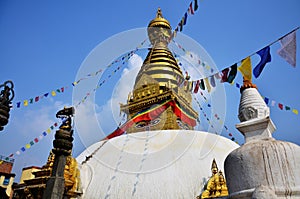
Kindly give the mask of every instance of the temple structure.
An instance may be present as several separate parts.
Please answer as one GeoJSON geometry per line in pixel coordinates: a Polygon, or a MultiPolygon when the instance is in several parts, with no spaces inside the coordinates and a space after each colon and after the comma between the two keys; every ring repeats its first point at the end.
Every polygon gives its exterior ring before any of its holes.
{"type": "MultiPolygon", "coordinates": [[[[241,123],[236,126],[245,136],[245,144],[240,147],[234,142],[224,137],[210,133],[193,129],[199,121],[198,113],[192,108],[192,98],[189,87],[189,77],[185,77],[168,47],[172,35],[170,23],[164,18],[159,8],[156,16],[148,25],[148,36],[152,45],[137,75],[133,89],[128,95],[127,104],[121,104],[120,110],[127,115],[127,120],[121,130],[127,132],[123,135],[115,134],[90,146],[79,155],[76,159],[72,157],[72,132],[70,116],[60,127],[56,134],[53,148],[45,165],[32,172],[33,176],[27,173],[20,184],[14,186],[14,198],[77,198],[88,199],[97,198],[110,199],[120,198],[145,199],[162,198],[166,199],[183,198],[223,198],[253,198],[257,199],[290,198],[300,198],[300,147],[294,144],[275,140],[271,134],[276,129],[269,116],[270,111],[259,94],[255,86],[249,80],[245,80],[241,92],[241,100],[239,110],[239,118],[241,123]],[[225,176],[223,173],[225,165],[225,176]]],[[[65,109],[60,112],[69,116],[73,114],[73,109],[65,109]]]]}
{"type": "Polygon", "coordinates": [[[206,186],[210,187],[210,191],[202,198],[209,198],[222,197],[227,195],[226,181],[221,171],[210,174],[212,160],[220,163],[220,170],[223,170],[223,163],[227,155],[234,149],[238,147],[236,143],[224,137],[211,133],[193,130],[198,120],[198,113],[192,108],[192,98],[188,81],[189,77],[184,76],[173,55],[167,47],[172,36],[170,23],[163,16],[159,8],[156,16],[148,25],[148,36],[152,45],[146,57],[136,78],[133,91],[129,93],[127,103],[120,106],[121,111],[127,114],[127,120],[122,127],[126,134],[98,142],[87,148],[76,160],[81,163],[79,167],[82,192],[82,198],[134,198],[171,198],[193,198],[200,197],[206,186]]]}

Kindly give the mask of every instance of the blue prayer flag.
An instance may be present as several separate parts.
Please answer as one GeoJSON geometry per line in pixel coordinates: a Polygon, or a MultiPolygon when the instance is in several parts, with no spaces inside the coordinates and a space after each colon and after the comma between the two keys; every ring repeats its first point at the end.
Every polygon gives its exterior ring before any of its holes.
{"type": "Polygon", "coordinates": [[[256,78],[258,78],[265,66],[268,62],[272,62],[271,61],[270,46],[268,46],[262,49],[257,52],[256,52],[259,56],[260,54],[261,59],[259,63],[257,65],[253,70],[253,73],[256,78]]]}

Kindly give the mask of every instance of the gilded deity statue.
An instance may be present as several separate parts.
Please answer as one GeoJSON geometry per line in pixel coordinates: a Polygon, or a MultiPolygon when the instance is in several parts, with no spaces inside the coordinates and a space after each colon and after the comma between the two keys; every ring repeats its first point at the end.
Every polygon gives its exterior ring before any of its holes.
{"type": "Polygon", "coordinates": [[[196,197],[200,199],[212,198],[215,198],[224,196],[228,196],[228,190],[227,188],[225,179],[223,175],[222,171],[218,171],[218,168],[215,159],[213,159],[211,170],[212,171],[212,175],[205,186],[205,190],[202,192],[201,196],[196,197]]]}

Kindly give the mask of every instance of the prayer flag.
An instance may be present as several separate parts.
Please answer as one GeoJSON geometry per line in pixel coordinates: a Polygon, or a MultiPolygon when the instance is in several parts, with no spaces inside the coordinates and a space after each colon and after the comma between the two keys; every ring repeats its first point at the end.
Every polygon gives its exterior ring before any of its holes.
{"type": "Polygon", "coordinates": [[[290,107],[289,106],[285,106],[286,111],[287,110],[290,110],[290,107]]]}
{"type": "Polygon", "coordinates": [[[28,106],[28,100],[24,100],[24,106],[28,106]]]}
{"type": "Polygon", "coordinates": [[[52,96],[56,96],[56,92],[54,91],[52,91],[51,94],[52,96]]]}
{"type": "Polygon", "coordinates": [[[205,83],[208,93],[212,90],[211,89],[208,79],[209,78],[206,78],[204,79],[205,83]]]}
{"type": "Polygon", "coordinates": [[[48,134],[45,132],[43,132],[42,135],[46,136],[48,134]]]}
{"type": "Polygon", "coordinates": [[[221,76],[219,72],[214,75],[216,79],[221,79],[221,76]]]}
{"type": "MultiPolygon", "coordinates": [[[[205,85],[203,79],[201,79],[200,82],[200,88],[203,90],[205,90],[205,85]]],[[[201,93],[202,95],[202,92],[201,93]]]]}
{"type": "Polygon", "coordinates": [[[26,144],[25,146],[28,150],[29,149],[31,145],[30,144],[26,144]]]}
{"type": "Polygon", "coordinates": [[[16,154],[19,155],[20,155],[20,151],[16,151],[16,154]]]}
{"type": "Polygon", "coordinates": [[[236,76],[237,72],[237,63],[236,63],[230,67],[230,70],[227,80],[228,83],[232,83],[236,76]]]}
{"type": "Polygon", "coordinates": [[[278,107],[282,110],[283,110],[283,104],[279,103],[278,103],[278,107]]]}
{"type": "Polygon", "coordinates": [[[29,103],[33,103],[33,98],[31,98],[29,103]]]}
{"type": "Polygon", "coordinates": [[[240,88],[240,84],[238,83],[236,83],[236,87],[239,88],[240,88]]]}
{"type": "Polygon", "coordinates": [[[181,20],[178,25],[179,27],[179,28],[180,33],[183,29],[183,20],[181,20]]]}
{"type": "Polygon", "coordinates": [[[199,0],[194,0],[194,10],[195,12],[198,8],[198,2],[197,1],[199,0]]]}
{"type": "Polygon", "coordinates": [[[265,97],[264,100],[267,105],[268,105],[269,101],[269,98],[265,97]]]}
{"type": "Polygon", "coordinates": [[[215,87],[216,86],[214,76],[212,76],[214,75],[210,76],[210,83],[212,87],[215,87]]]}
{"type": "Polygon", "coordinates": [[[281,47],[277,52],[278,54],[290,64],[295,67],[296,67],[296,30],[294,31],[280,39],[281,47]]]}
{"type": "Polygon", "coordinates": [[[38,102],[39,100],[39,96],[35,97],[35,102],[38,102]]]}
{"type": "Polygon", "coordinates": [[[275,106],[276,101],[272,100],[271,102],[271,106],[275,106]]]}
{"type": "Polygon", "coordinates": [[[200,84],[200,80],[197,80],[196,83],[194,91],[194,93],[197,93],[199,89],[200,84]]]}
{"type": "Polygon", "coordinates": [[[226,82],[227,82],[228,78],[228,76],[229,68],[226,68],[221,71],[222,74],[221,79],[221,83],[226,82]]]}
{"type": "Polygon", "coordinates": [[[30,141],[30,144],[31,146],[35,144],[34,143],[33,141],[30,141]]]}
{"type": "Polygon", "coordinates": [[[193,11],[192,1],[189,6],[188,12],[192,15],[194,15],[194,9],[193,11]]]}
{"type": "Polygon", "coordinates": [[[252,70],[251,59],[250,57],[246,57],[248,58],[243,59],[241,64],[238,69],[242,74],[244,78],[245,79],[247,80],[251,80],[252,78],[252,70]]]}
{"type": "Polygon", "coordinates": [[[17,108],[21,108],[20,107],[21,102],[17,102],[17,108]]]}
{"type": "Polygon", "coordinates": [[[186,25],[187,19],[187,13],[185,13],[183,19],[183,25],[186,25]]]}
{"type": "Polygon", "coordinates": [[[21,150],[22,151],[24,152],[26,150],[25,147],[22,147],[21,150]]]}
{"type": "Polygon", "coordinates": [[[49,94],[50,93],[45,93],[44,95],[46,98],[49,94]]]}
{"type": "Polygon", "coordinates": [[[260,56],[261,60],[260,61],[255,67],[253,70],[253,73],[256,78],[258,78],[265,66],[268,62],[272,62],[271,61],[270,46],[268,46],[262,49],[257,52],[256,53],[260,56]]]}
{"type": "Polygon", "coordinates": [[[33,140],[37,143],[39,141],[38,138],[36,138],[33,140]]]}
{"type": "Polygon", "coordinates": [[[298,110],[297,109],[293,109],[292,112],[296,114],[297,116],[298,114],[298,110]]]}
{"type": "Polygon", "coordinates": [[[48,133],[52,132],[51,131],[51,129],[49,128],[45,131],[48,133]]]}

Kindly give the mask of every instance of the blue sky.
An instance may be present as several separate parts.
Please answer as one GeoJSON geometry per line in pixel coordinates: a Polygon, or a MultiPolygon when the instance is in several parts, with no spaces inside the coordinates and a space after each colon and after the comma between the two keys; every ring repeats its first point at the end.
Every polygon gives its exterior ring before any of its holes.
{"type": "MultiPolygon", "coordinates": [[[[75,81],[80,66],[95,47],[112,36],[121,32],[133,29],[146,27],[150,20],[154,18],[157,8],[161,7],[164,17],[170,21],[172,27],[175,28],[187,9],[190,1],[114,1],[52,1],[42,2],[41,1],[0,1],[0,79],[1,83],[9,79],[14,82],[16,95],[13,103],[34,97],[64,86],[69,85],[69,89],[54,97],[50,96],[26,107],[12,109],[9,123],[0,134],[0,155],[7,155],[14,153],[38,136],[55,122],[60,122],[55,117],[55,113],[65,105],[72,105],[72,88],[71,83],[75,81]]],[[[230,66],[274,41],[298,26],[300,21],[300,2],[296,0],[281,1],[277,0],[246,0],[242,1],[232,0],[223,1],[211,0],[201,0],[199,4],[199,8],[194,16],[189,16],[182,32],[202,45],[211,57],[219,70],[230,66]]],[[[267,65],[259,78],[253,80],[262,95],[290,107],[300,110],[299,97],[300,73],[299,62],[295,69],[277,55],[276,51],[281,46],[276,42],[271,48],[272,62],[267,65]]],[[[290,111],[280,110],[276,103],[276,107],[270,107],[272,119],[278,130],[272,135],[277,139],[294,142],[300,145],[300,115],[296,115],[290,111]]],[[[22,167],[35,165],[41,166],[46,162],[49,151],[52,147],[54,131],[20,155],[14,155],[15,165],[13,170],[19,179],[22,167]]],[[[235,128],[235,124],[239,123],[237,116],[238,105],[240,96],[239,90],[233,86],[225,83],[226,105],[226,111],[225,124],[239,143],[243,143],[243,137],[235,128]]],[[[129,62],[124,70],[119,73],[102,87],[97,90],[96,97],[98,116],[103,117],[102,111],[109,111],[109,106],[104,106],[113,95],[112,87],[108,86],[118,84],[118,78],[135,64],[139,64],[142,61],[138,58],[129,62]]],[[[74,156],[79,155],[85,147],[75,130],[74,156]]],[[[104,127],[104,131],[111,131],[117,126],[115,121],[109,127],[104,127]]],[[[99,140],[104,135],[99,133],[96,137],[91,137],[90,142],[99,140]]],[[[257,63],[259,57],[253,56],[252,62],[253,66],[257,63]]],[[[147,50],[141,50],[138,55],[143,57],[147,50]]],[[[222,135],[229,138],[228,133],[224,129],[222,135]]],[[[237,82],[241,82],[241,74],[238,74],[237,82]]],[[[114,101],[116,108],[120,105],[114,101]]],[[[299,61],[299,52],[296,57],[299,61]]],[[[139,46],[138,42],[133,46],[139,46]]]]}

